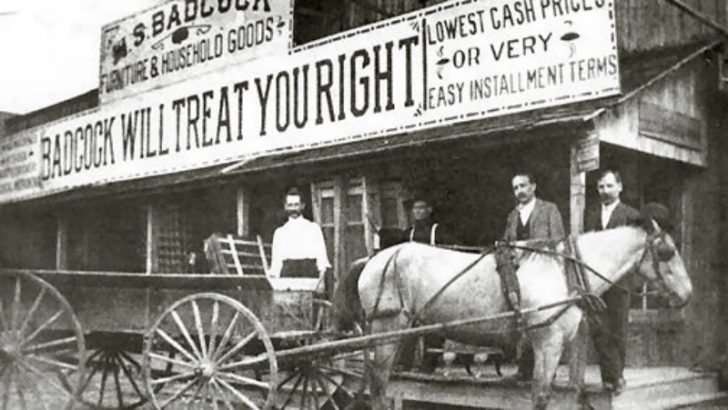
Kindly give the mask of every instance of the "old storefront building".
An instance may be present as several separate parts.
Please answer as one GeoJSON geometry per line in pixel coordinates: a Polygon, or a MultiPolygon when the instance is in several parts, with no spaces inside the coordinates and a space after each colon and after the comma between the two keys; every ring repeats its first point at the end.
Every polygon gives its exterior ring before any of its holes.
{"type": "MultiPolygon", "coordinates": [[[[173,1],[104,27],[99,89],[36,112],[5,118],[0,134],[0,267],[35,271],[52,281],[54,275],[72,277],[120,272],[141,275],[210,275],[210,266],[202,262],[205,239],[215,233],[271,242],[273,231],[285,220],[281,200],[289,187],[305,192],[306,216],[322,226],[335,280],[354,260],[374,253],[376,227],[409,227],[412,197],[423,194],[433,202],[436,219],[464,246],[487,246],[502,237],[507,215],[514,205],[510,179],[516,171],[528,170],[536,175],[539,196],[557,204],[569,233],[582,232],[584,209],[597,204],[596,181],[599,169],[615,168],[624,179],[623,201],[637,207],[656,200],[670,207],[675,237],[695,288],[692,302],[682,310],[670,309],[660,297],[633,295],[627,356],[628,368],[717,369],[726,353],[726,222],[728,169],[725,164],[728,69],[724,68],[724,39],[708,26],[664,1],[590,0],[566,2],[488,1],[266,0],[242,25],[222,13],[204,17],[209,31],[188,28],[171,18],[173,1]],[[133,29],[140,22],[148,23],[148,33],[133,29]]],[[[684,3],[726,27],[728,7],[721,1],[690,1],[684,3]]],[[[588,347],[572,351],[572,381],[579,383],[579,369],[592,360],[588,347]]],[[[711,376],[694,385],[695,394],[716,395],[716,379],[711,376]]],[[[653,400],[662,393],[634,388],[633,396],[653,400]]],[[[405,400],[434,400],[423,392],[405,394],[405,400]]],[[[440,399],[458,405],[460,389],[440,399]]],[[[508,406],[491,396],[478,405],[508,406]]]]}

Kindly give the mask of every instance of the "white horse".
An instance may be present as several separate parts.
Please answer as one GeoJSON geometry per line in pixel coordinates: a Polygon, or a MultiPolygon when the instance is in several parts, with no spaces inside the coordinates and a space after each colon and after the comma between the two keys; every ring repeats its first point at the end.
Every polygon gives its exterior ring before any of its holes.
{"type": "MultiPolygon", "coordinates": [[[[443,323],[461,319],[481,317],[507,312],[509,308],[503,294],[494,256],[459,252],[415,243],[406,243],[381,251],[365,265],[358,282],[358,294],[364,314],[369,322],[372,333],[394,331],[409,327],[412,315],[417,315],[421,324],[443,323]],[[424,312],[422,307],[441,291],[424,312]],[[471,264],[471,269],[447,284],[471,264]]],[[[635,271],[667,294],[673,305],[684,306],[691,296],[692,286],[682,260],[671,237],[651,218],[646,218],[642,226],[631,226],[580,235],[575,240],[583,263],[591,268],[585,275],[594,294],[600,295],[628,272],[635,271]]],[[[534,380],[532,390],[534,408],[545,409],[548,404],[553,379],[565,344],[574,339],[583,314],[580,308],[572,303],[550,325],[527,331],[526,337],[533,347],[535,355],[534,380]]],[[[541,252],[525,252],[520,256],[517,274],[521,286],[522,310],[558,302],[569,298],[563,258],[541,252]]],[[[446,338],[477,345],[506,345],[512,340],[509,335],[514,323],[513,319],[500,319],[454,329],[447,333],[446,338]]],[[[376,346],[371,381],[372,409],[387,410],[386,388],[398,343],[376,346]]],[[[548,310],[539,311],[523,316],[524,325],[535,325],[548,319],[565,308],[555,307],[548,310]]],[[[556,252],[564,252],[562,243],[556,247],[556,252]]]]}

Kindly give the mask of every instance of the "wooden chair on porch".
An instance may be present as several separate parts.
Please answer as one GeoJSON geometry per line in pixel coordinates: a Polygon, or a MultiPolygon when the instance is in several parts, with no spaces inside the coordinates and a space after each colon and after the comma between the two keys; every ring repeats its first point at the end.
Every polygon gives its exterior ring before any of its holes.
{"type": "Polygon", "coordinates": [[[213,234],[206,241],[206,255],[210,264],[212,272],[217,274],[244,275],[249,275],[266,276],[270,268],[271,252],[271,245],[264,243],[258,234],[254,240],[235,237],[230,234],[224,236],[213,234]]]}

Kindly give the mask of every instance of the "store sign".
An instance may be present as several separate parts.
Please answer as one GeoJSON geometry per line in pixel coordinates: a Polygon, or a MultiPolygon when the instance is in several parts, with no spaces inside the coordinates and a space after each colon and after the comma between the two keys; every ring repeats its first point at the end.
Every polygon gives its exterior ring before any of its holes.
{"type": "Polygon", "coordinates": [[[580,173],[599,169],[600,165],[600,141],[597,133],[588,136],[587,138],[576,141],[576,171],[580,173]]]}
{"type": "Polygon", "coordinates": [[[272,53],[243,66],[228,67],[132,98],[128,98],[28,132],[38,139],[37,161],[43,193],[87,185],[171,173],[265,155],[384,136],[602,97],[619,93],[619,74],[613,2],[605,0],[587,0],[572,2],[496,0],[464,1],[445,3],[298,47],[287,53],[272,53]]]}
{"type": "Polygon", "coordinates": [[[286,53],[290,46],[292,27],[292,0],[171,0],[160,5],[103,27],[101,42],[99,95],[101,103],[105,103],[196,76],[229,65],[239,64],[272,52],[286,53]]]}
{"type": "Polygon", "coordinates": [[[35,193],[40,190],[40,182],[37,155],[38,140],[34,134],[18,134],[7,137],[0,138],[0,199],[26,195],[35,193]]]}

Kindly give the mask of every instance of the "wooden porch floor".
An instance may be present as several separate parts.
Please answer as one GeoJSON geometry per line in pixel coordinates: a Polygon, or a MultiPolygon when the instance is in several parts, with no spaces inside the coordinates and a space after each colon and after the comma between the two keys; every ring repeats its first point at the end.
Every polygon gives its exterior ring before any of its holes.
{"type": "MultiPolygon", "coordinates": [[[[617,398],[602,389],[598,366],[587,366],[585,379],[586,385],[582,393],[568,385],[568,366],[561,366],[557,374],[550,409],[580,409],[586,404],[595,410],[672,409],[696,403],[725,398],[726,394],[719,390],[716,375],[711,373],[700,373],[677,367],[630,368],[625,370],[626,390],[617,398]]],[[[497,376],[492,365],[475,369],[481,372],[480,378],[471,377],[461,368],[440,369],[434,374],[404,372],[395,374],[389,388],[391,394],[397,404],[396,408],[426,410],[435,409],[530,409],[532,405],[530,397],[530,383],[518,383],[506,382],[497,376]]],[[[515,366],[504,366],[502,370],[505,376],[515,373],[515,366]]]]}

